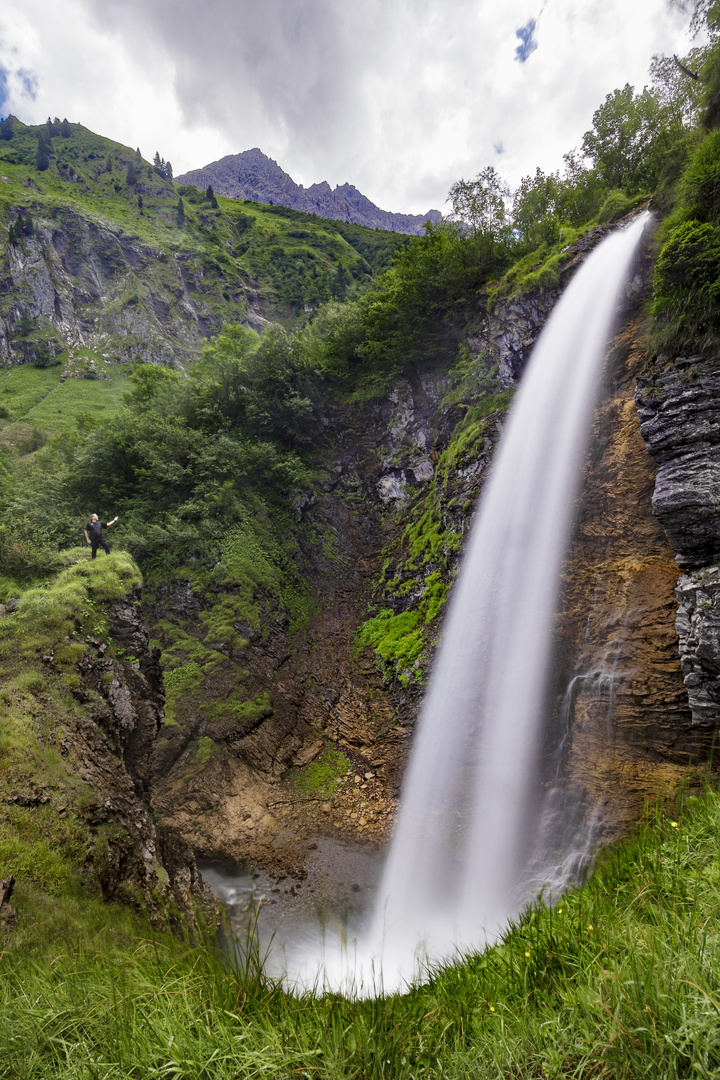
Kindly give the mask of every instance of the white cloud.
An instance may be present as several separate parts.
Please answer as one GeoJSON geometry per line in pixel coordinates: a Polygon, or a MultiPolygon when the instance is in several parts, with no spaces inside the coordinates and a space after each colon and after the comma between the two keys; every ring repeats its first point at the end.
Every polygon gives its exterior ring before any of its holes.
{"type": "Polygon", "coordinates": [[[682,17],[662,0],[546,0],[506,0],[502,8],[488,0],[280,0],[145,0],[11,0],[0,18],[0,65],[37,75],[37,100],[23,97],[17,80],[10,85],[7,109],[32,122],[63,115],[152,155],[157,148],[180,172],[258,145],[300,182],[352,183],[385,209],[418,212],[443,205],[450,183],[493,162],[513,184],[536,167],[557,168],[564,152],[578,145],[604,95],[627,82],[643,85],[652,53],[687,50],[682,17]],[[516,62],[517,31],[532,24],[535,50],[516,62]]]}

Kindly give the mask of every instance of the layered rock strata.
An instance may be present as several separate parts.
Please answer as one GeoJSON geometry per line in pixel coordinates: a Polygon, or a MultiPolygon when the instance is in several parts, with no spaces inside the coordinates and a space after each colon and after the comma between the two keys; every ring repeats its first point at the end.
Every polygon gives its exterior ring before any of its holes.
{"type": "Polygon", "coordinates": [[[678,564],[687,571],[676,586],[678,607],[676,623],[683,674],[694,724],[710,738],[720,719],[720,544],[720,382],[720,360],[716,357],[657,357],[655,371],[639,380],[636,397],[643,438],[658,467],[652,506],[675,551],[678,564]]]}

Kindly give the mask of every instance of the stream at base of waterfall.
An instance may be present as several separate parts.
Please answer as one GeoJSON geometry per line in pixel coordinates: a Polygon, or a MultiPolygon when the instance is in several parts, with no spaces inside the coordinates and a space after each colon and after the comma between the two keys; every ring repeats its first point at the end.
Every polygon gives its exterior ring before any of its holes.
{"type": "MultiPolygon", "coordinates": [[[[333,914],[332,888],[325,899],[324,918],[290,917],[269,947],[267,968],[292,990],[334,991],[357,997],[394,993],[428,977],[431,970],[493,943],[511,920],[541,893],[550,901],[579,878],[592,853],[596,829],[591,816],[562,784],[560,765],[544,761],[541,749],[550,710],[553,621],[558,601],[561,567],[569,540],[593,414],[602,383],[605,355],[631,266],[649,216],[646,212],[625,229],[611,234],[591,254],[569,283],[537,342],[514,401],[473,525],[449,608],[404,783],[398,822],[381,874],[369,856],[327,847],[326,861],[336,859],[335,876],[339,882],[359,876],[352,859],[369,857],[366,880],[379,879],[365,914],[345,904],[344,915],[333,914]]],[[[210,883],[220,897],[234,887],[236,899],[253,890],[217,868],[210,883]]]]}

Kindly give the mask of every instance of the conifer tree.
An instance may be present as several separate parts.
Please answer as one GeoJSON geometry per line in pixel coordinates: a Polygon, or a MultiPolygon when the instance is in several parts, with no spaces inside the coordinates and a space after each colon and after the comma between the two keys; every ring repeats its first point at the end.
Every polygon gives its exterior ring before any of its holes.
{"type": "Polygon", "coordinates": [[[64,118],[61,125],[61,134],[63,138],[71,138],[71,130],[70,125],[67,119],[68,118],[64,118]]]}
{"type": "Polygon", "coordinates": [[[128,163],[126,175],[126,182],[128,186],[134,186],[137,181],[137,173],[135,165],[132,161],[128,163]]]}
{"type": "Polygon", "coordinates": [[[214,192],[213,188],[210,183],[207,188],[205,193],[205,197],[207,201],[211,202],[214,197],[214,192]]]}
{"type": "Polygon", "coordinates": [[[42,130],[38,140],[38,146],[35,163],[38,171],[45,171],[49,167],[50,161],[50,150],[49,139],[42,130]]]}
{"type": "Polygon", "coordinates": [[[185,223],[185,214],[183,201],[181,196],[178,202],[176,209],[176,221],[179,228],[183,227],[185,223]]]}
{"type": "Polygon", "coordinates": [[[3,140],[8,141],[12,139],[14,134],[14,131],[11,119],[7,116],[0,124],[0,136],[3,140]]]}

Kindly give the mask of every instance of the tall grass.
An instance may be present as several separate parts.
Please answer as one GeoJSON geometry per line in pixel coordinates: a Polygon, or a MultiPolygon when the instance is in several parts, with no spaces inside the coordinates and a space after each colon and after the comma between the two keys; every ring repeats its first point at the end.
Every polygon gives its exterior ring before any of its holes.
{"type": "Polygon", "coordinates": [[[675,822],[654,811],[636,836],[607,854],[585,887],[564,897],[553,910],[540,904],[511,929],[498,946],[431,975],[427,985],[383,999],[353,1002],[334,996],[293,998],[263,974],[259,953],[251,949],[242,962],[228,960],[210,943],[199,947],[150,934],[145,926],[124,911],[84,900],[47,901],[29,892],[21,893],[19,926],[0,957],[0,1076],[21,1080],[41,1078],[206,1078],[297,1077],[357,1080],[416,1078],[601,1077],[714,1077],[720,1075],[720,964],[718,960],[720,873],[717,839],[720,828],[720,797],[712,791],[705,798],[689,797],[675,822]]]}

